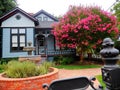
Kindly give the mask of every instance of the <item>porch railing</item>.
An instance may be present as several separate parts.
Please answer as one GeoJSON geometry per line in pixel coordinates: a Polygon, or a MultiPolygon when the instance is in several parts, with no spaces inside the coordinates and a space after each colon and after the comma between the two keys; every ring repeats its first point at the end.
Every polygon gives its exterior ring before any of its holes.
{"type": "Polygon", "coordinates": [[[70,49],[66,50],[48,50],[46,53],[46,55],[50,56],[57,55],[67,55],[76,54],[76,53],[75,49],[70,49]]]}

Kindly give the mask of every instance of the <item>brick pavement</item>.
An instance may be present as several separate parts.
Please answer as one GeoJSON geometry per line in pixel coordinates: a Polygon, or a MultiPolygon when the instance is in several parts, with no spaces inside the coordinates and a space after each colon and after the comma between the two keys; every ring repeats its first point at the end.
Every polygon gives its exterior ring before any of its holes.
{"type": "Polygon", "coordinates": [[[79,76],[83,76],[92,77],[98,75],[102,74],[101,73],[101,69],[99,68],[94,68],[90,69],[85,69],[73,70],[59,69],[59,78],[61,79],[62,78],[66,78],[79,76]]]}
{"type": "MultiPolygon", "coordinates": [[[[59,69],[59,79],[68,78],[81,76],[85,76],[89,78],[94,76],[102,74],[101,73],[101,69],[99,68],[94,68],[90,69],[85,69],[73,70],[59,69]]],[[[94,86],[97,87],[98,87],[99,83],[97,79],[94,83],[94,86]]]]}

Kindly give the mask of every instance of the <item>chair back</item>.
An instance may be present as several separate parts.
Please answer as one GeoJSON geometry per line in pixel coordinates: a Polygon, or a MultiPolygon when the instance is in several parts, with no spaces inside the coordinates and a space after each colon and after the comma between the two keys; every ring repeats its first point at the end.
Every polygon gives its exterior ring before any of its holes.
{"type": "MultiPolygon", "coordinates": [[[[48,89],[49,90],[85,90],[90,86],[88,85],[92,85],[91,84],[90,80],[86,77],[77,77],[73,78],[65,79],[53,81],[50,85],[48,89]]],[[[93,90],[95,90],[94,88],[93,90]]]]}

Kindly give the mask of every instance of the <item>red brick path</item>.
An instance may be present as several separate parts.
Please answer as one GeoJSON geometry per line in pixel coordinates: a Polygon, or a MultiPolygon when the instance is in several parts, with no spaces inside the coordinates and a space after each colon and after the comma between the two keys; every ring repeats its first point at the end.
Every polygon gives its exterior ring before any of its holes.
{"type": "Polygon", "coordinates": [[[101,69],[99,68],[95,68],[91,69],[86,69],[76,70],[72,70],[60,69],[59,72],[59,78],[61,79],[62,78],[66,78],[79,76],[83,76],[92,77],[98,75],[102,74],[101,73],[101,69]]]}
{"type": "MultiPolygon", "coordinates": [[[[76,70],[72,70],[60,69],[59,72],[59,79],[68,78],[81,76],[85,76],[89,78],[94,76],[102,74],[101,73],[101,69],[99,68],[95,68],[91,69],[86,69],[76,70]]],[[[97,87],[98,87],[99,82],[98,81],[97,79],[94,83],[94,86],[97,87]]]]}

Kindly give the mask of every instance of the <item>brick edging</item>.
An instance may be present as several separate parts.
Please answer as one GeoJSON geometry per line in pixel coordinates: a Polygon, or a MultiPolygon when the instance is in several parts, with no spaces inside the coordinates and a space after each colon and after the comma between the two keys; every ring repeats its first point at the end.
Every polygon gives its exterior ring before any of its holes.
{"type": "Polygon", "coordinates": [[[50,69],[53,71],[49,73],[44,75],[37,76],[25,78],[7,78],[3,77],[3,74],[5,73],[0,74],[0,90],[44,90],[42,88],[42,84],[45,83],[49,83],[47,84],[52,83],[50,82],[56,79],[58,79],[58,69],[56,68],[51,67],[50,69]]]}

